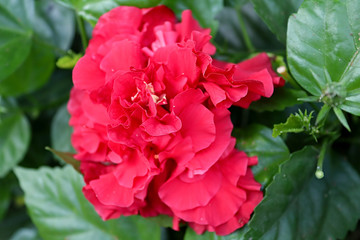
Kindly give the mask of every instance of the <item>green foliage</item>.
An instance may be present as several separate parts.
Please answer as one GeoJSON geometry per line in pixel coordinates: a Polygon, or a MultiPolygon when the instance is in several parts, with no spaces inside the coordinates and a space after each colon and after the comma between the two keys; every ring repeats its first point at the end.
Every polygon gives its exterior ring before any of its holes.
{"type": "Polygon", "coordinates": [[[286,37],[288,17],[293,13],[295,13],[298,9],[303,0],[290,0],[286,1],[280,0],[274,0],[270,1],[264,0],[250,0],[254,5],[256,11],[262,19],[268,26],[270,30],[274,33],[281,42],[286,43],[286,37]]]}
{"type": "Polygon", "coordinates": [[[63,152],[75,152],[71,144],[71,134],[73,130],[72,129],[69,125],[70,114],[68,113],[66,105],[62,105],[59,109],[53,119],[51,126],[51,138],[52,146],[55,150],[63,152]]]}
{"type": "Polygon", "coordinates": [[[81,54],[76,54],[72,52],[69,52],[68,54],[62,57],[57,60],[56,65],[58,68],[65,69],[73,69],[77,62],[83,55],[81,54]]]}
{"type": "Polygon", "coordinates": [[[38,229],[41,236],[44,240],[71,239],[77,240],[86,239],[115,239],[117,238],[125,240],[148,240],[159,239],[160,229],[155,224],[140,217],[123,217],[119,219],[106,221],[101,220],[90,204],[82,194],[81,189],[83,185],[83,181],[81,176],[69,166],[62,168],[52,168],[44,167],[38,170],[33,170],[18,167],[15,172],[25,193],[25,202],[31,217],[38,229]],[[138,227],[142,231],[137,231],[138,227]]]}
{"type": "Polygon", "coordinates": [[[275,124],[273,130],[273,137],[276,137],[284,133],[296,133],[305,132],[312,136],[316,139],[316,134],[318,134],[319,130],[317,126],[312,126],[311,121],[313,117],[313,111],[308,114],[306,109],[304,113],[300,110],[299,109],[299,113],[293,114],[290,115],[285,123],[275,124]]]}
{"type": "MultiPolygon", "coordinates": [[[[337,116],[341,115],[337,108],[359,116],[360,114],[359,90],[360,84],[360,70],[359,66],[360,62],[359,52],[360,42],[358,34],[360,31],[360,21],[358,12],[360,11],[360,2],[356,0],[339,1],[333,0],[306,0],[301,6],[299,12],[290,18],[288,27],[287,44],[287,51],[289,64],[291,72],[301,86],[313,95],[318,97],[318,101],[324,102],[333,108],[337,116]]],[[[347,127],[343,117],[339,119],[345,127],[347,127]]]]}
{"type": "Polygon", "coordinates": [[[252,168],[256,180],[260,182],[263,185],[267,185],[271,182],[274,175],[278,172],[278,168],[280,164],[288,159],[290,154],[288,149],[286,145],[280,137],[275,138],[270,134],[272,134],[271,130],[264,126],[258,125],[253,125],[244,129],[236,129],[234,133],[237,139],[237,148],[245,152],[251,156],[258,156],[258,164],[252,168]]]}
{"type": "Polygon", "coordinates": [[[360,205],[357,203],[360,196],[360,177],[344,158],[333,152],[327,156],[325,168],[325,176],[321,181],[315,178],[314,173],[316,166],[317,151],[310,147],[307,147],[291,155],[290,159],[283,164],[280,171],[274,178],[273,182],[267,187],[265,198],[256,208],[253,218],[249,223],[250,231],[245,235],[245,239],[267,239],[265,240],[278,239],[343,239],[348,231],[354,229],[360,216],[360,205]]]}
{"type": "Polygon", "coordinates": [[[0,103],[6,110],[5,114],[0,114],[0,177],[3,177],[22,160],[27,150],[29,145],[31,132],[29,123],[24,115],[16,108],[16,104],[12,101],[10,102],[6,101],[3,105],[0,98],[0,103]]]}
{"type": "Polygon", "coordinates": [[[245,227],[233,233],[226,236],[219,236],[212,232],[205,232],[204,234],[200,235],[198,235],[195,231],[190,228],[187,228],[184,240],[235,240],[233,239],[240,240],[244,240],[244,235],[248,229],[249,228],[245,227]]]}
{"type": "Polygon", "coordinates": [[[218,28],[218,24],[216,20],[214,20],[215,17],[223,7],[223,0],[204,0],[200,1],[186,0],[179,1],[169,0],[163,0],[162,3],[166,5],[172,9],[179,16],[183,10],[187,9],[191,9],[193,15],[199,22],[202,27],[211,28],[212,30],[212,34],[214,34],[218,28]]]}
{"type": "Polygon", "coordinates": [[[0,13],[2,17],[0,19],[0,70],[2,74],[0,76],[0,95],[7,96],[18,95],[33,91],[46,83],[54,68],[55,50],[68,48],[72,40],[74,32],[74,23],[72,13],[62,7],[55,4],[49,0],[43,0],[35,2],[34,0],[3,0],[0,4],[0,13]],[[61,28],[57,23],[64,18],[61,28]]]}

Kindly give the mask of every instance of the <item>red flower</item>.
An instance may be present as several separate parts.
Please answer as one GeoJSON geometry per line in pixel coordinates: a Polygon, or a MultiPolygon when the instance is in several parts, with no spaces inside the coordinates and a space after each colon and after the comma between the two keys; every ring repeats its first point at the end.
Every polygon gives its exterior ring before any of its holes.
{"type": "Polygon", "coordinates": [[[165,6],[139,10],[134,7],[118,7],[103,15],[93,30],[93,37],[85,54],[76,65],[73,72],[74,87],[71,93],[68,109],[71,115],[70,123],[73,127],[72,143],[77,151],[76,157],[80,162],[86,185],[82,191],[103,219],[117,218],[122,215],[139,214],[146,217],[164,214],[174,217],[174,230],[180,221],[188,222],[196,232],[213,231],[221,235],[228,234],[247,223],[255,206],[262,200],[261,186],[254,179],[249,166],[256,164],[257,160],[234,148],[235,139],[231,137],[232,125],[228,109],[232,104],[245,107],[262,96],[271,97],[274,85],[284,84],[272,70],[269,58],[264,54],[238,64],[225,63],[213,60],[210,55],[215,53],[215,48],[210,42],[210,30],[201,28],[189,11],[183,11],[182,23],[177,23],[173,12],[165,6]]]}

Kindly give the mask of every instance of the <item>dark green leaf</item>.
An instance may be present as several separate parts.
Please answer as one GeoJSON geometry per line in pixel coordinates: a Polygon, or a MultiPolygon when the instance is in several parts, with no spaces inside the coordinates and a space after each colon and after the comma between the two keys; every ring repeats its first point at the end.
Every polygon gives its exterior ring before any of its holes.
{"type": "Polygon", "coordinates": [[[272,136],[275,137],[276,137],[284,133],[297,133],[305,131],[304,124],[299,115],[295,115],[291,114],[285,123],[275,124],[273,130],[273,132],[272,136]]]}
{"type": "MultiPolygon", "coordinates": [[[[0,9],[7,18],[0,17],[0,64],[1,68],[6,68],[6,71],[0,70],[6,74],[1,74],[0,81],[0,95],[8,96],[17,95],[34,90],[45,83],[53,70],[54,64],[54,46],[49,43],[49,39],[57,37],[59,41],[65,40],[58,33],[59,27],[49,26],[47,21],[51,22],[50,18],[44,19],[40,16],[45,14],[40,3],[36,6],[34,0],[3,0],[0,4],[0,9]],[[25,36],[25,40],[19,37],[14,36],[21,34],[25,36]],[[2,44],[9,45],[5,50],[1,48],[2,44]],[[15,42],[10,39],[17,39],[15,42]],[[2,35],[1,31],[6,31],[2,35]],[[7,32],[10,29],[12,33],[7,32]],[[1,61],[9,61],[3,63],[1,61]],[[1,52],[3,50],[6,52],[1,52]]],[[[65,31],[68,28],[63,26],[65,31]]]]}
{"type": "Polygon", "coordinates": [[[18,167],[15,172],[25,193],[25,200],[29,213],[41,236],[46,240],[61,240],[65,239],[80,240],[96,239],[107,240],[119,239],[126,240],[151,240],[160,238],[160,228],[154,223],[138,216],[126,217],[122,217],[116,220],[103,221],[96,213],[91,205],[84,197],[81,190],[84,183],[82,178],[70,165],[63,168],[54,168],[52,169],[44,167],[38,170],[33,170],[18,167]]]}
{"type": "Polygon", "coordinates": [[[24,115],[15,108],[15,106],[10,106],[10,104],[5,106],[8,113],[4,115],[0,114],[0,177],[3,177],[22,160],[28,148],[30,140],[30,126],[28,121],[24,115]]]}
{"type": "Polygon", "coordinates": [[[35,21],[34,28],[35,32],[44,40],[48,43],[50,43],[58,48],[63,50],[67,50],[70,48],[75,32],[75,19],[73,11],[56,3],[52,0],[37,0],[35,3],[38,16],[35,21]]]}
{"type": "Polygon", "coordinates": [[[358,32],[360,32],[360,2],[356,0],[348,0],[344,1],[332,0],[305,0],[297,14],[290,17],[289,23],[287,45],[289,66],[292,73],[295,78],[301,86],[315,96],[321,96],[321,100],[333,107],[336,106],[353,114],[360,115],[360,106],[358,101],[360,97],[356,95],[352,95],[352,91],[359,89],[360,85],[360,70],[359,66],[360,62],[359,50],[360,44],[358,32]]]}
{"type": "Polygon", "coordinates": [[[307,147],[302,150],[292,154],[290,159],[282,165],[279,173],[275,176],[273,181],[266,190],[266,194],[263,200],[256,208],[252,219],[249,223],[250,231],[246,234],[245,239],[257,239],[261,240],[282,239],[343,239],[348,231],[354,228],[360,216],[360,206],[357,201],[360,197],[360,178],[357,173],[344,158],[333,152],[326,157],[324,169],[325,177],[321,180],[316,179],[315,172],[318,152],[312,148],[307,147]]]}
{"type": "Polygon", "coordinates": [[[283,140],[279,137],[276,138],[272,137],[272,130],[264,126],[258,125],[253,125],[244,129],[239,129],[234,133],[237,138],[237,148],[244,151],[251,156],[258,155],[258,164],[252,168],[256,180],[260,182],[261,184],[266,185],[271,182],[272,178],[278,171],[280,164],[289,158],[289,151],[283,140]]]}
{"type": "Polygon", "coordinates": [[[28,57],[19,68],[15,72],[5,79],[0,82],[0,95],[8,96],[13,95],[18,95],[25,92],[29,92],[34,90],[45,84],[49,78],[54,68],[54,54],[51,47],[41,42],[37,42],[32,45],[31,51],[28,57]]]}
{"type": "Polygon", "coordinates": [[[66,104],[65,106],[64,104],[57,112],[52,122],[51,127],[51,135],[52,147],[58,151],[63,152],[75,152],[71,144],[71,135],[73,130],[72,129],[69,125],[70,114],[68,113],[66,104]]]}
{"type": "Polygon", "coordinates": [[[2,185],[0,189],[0,221],[2,220],[5,214],[9,207],[11,198],[10,189],[6,182],[3,181],[5,180],[0,180],[0,182],[2,185]]]}
{"type": "Polygon", "coordinates": [[[330,105],[324,104],[318,114],[316,119],[316,123],[314,124],[318,125],[322,123],[324,122],[322,121],[325,121],[328,114],[331,109],[330,105]]]}
{"type": "Polygon", "coordinates": [[[5,78],[13,72],[24,62],[30,51],[31,47],[31,41],[32,33],[30,29],[22,24],[13,13],[9,11],[6,7],[6,2],[1,1],[0,4],[0,73],[0,83],[5,78]]]}
{"type": "Polygon", "coordinates": [[[270,1],[264,0],[251,0],[257,13],[268,26],[272,32],[276,35],[279,40],[284,43],[286,42],[286,35],[287,29],[288,19],[291,14],[296,12],[303,1],[304,0],[286,0],[288,1],[280,0],[274,0],[270,1]]]}
{"type": "Polygon", "coordinates": [[[269,98],[263,98],[258,101],[255,102],[250,105],[250,109],[261,112],[264,111],[279,111],[283,110],[287,107],[289,107],[300,103],[297,98],[305,97],[306,95],[305,91],[292,89],[290,88],[283,87],[281,88],[277,88],[274,90],[274,94],[269,98]]]}
{"type": "Polygon", "coordinates": [[[172,9],[177,15],[180,15],[182,11],[186,9],[190,9],[195,19],[197,19],[202,27],[211,28],[214,35],[218,27],[218,22],[214,19],[217,14],[223,7],[223,0],[204,0],[200,1],[186,0],[177,1],[169,0],[163,0],[162,3],[166,5],[172,9]]]}

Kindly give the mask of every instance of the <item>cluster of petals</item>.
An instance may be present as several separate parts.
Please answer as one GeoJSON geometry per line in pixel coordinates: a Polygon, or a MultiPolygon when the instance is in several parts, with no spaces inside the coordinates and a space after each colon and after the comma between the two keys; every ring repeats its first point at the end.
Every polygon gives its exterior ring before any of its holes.
{"type": "Polygon", "coordinates": [[[272,95],[274,86],[283,85],[283,80],[274,73],[267,55],[261,54],[249,60],[236,64],[217,61],[210,56],[215,53],[215,48],[210,42],[210,30],[201,28],[189,10],[182,12],[182,21],[178,23],[173,12],[164,5],[152,8],[118,7],[103,15],[93,30],[93,35],[85,54],[78,62],[73,71],[74,87],[67,107],[71,115],[70,124],[73,128],[72,143],[77,152],[75,156],[81,163],[80,169],[86,184],[83,189],[84,194],[104,220],[137,214],[148,217],[164,214],[173,218],[173,228],[178,229],[179,223],[186,222],[198,233],[213,231],[220,235],[226,235],[241,227],[249,220],[254,208],[262,199],[261,185],[255,181],[250,167],[258,162],[256,157],[249,157],[243,152],[235,149],[235,140],[231,135],[233,127],[228,108],[233,105],[247,108],[253,100],[272,95]]]}

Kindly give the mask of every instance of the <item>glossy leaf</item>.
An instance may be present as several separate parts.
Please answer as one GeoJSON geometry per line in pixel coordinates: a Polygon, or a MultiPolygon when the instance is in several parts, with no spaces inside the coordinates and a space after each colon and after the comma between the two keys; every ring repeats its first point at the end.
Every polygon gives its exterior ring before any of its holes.
{"type": "Polygon", "coordinates": [[[237,148],[241,150],[246,152],[250,156],[258,155],[258,165],[254,166],[252,170],[255,176],[255,179],[263,185],[267,185],[271,182],[273,177],[278,171],[280,164],[289,158],[289,151],[286,145],[280,137],[276,138],[272,137],[272,133],[271,129],[261,125],[253,125],[245,129],[236,129],[234,134],[237,138],[237,148]]]}
{"type": "Polygon", "coordinates": [[[6,2],[1,1],[0,4],[0,69],[0,85],[2,80],[8,76],[13,72],[24,62],[30,51],[31,47],[31,41],[32,33],[30,29],[17,19],[17,16],[7,9],[6,2]]]}
{"type": "Polygon", "coordinates": [[[284,239],[343,239],[348,231],[354,228],[360,216],[360,206],[357,201],[360,197],[360,178],[358,174],[345,159],[333,152],[326,157],[324,169],[325,177],[321,180],[316,179],[315,174],[318,152],[311,147],[307,147],[291,155],[290,159],[283,164],[279,173],[275,176],[273,181],[266,190],[266,194],[263,200],[256,208],[252,219],[249,223],[250,231],[245,235],[245,239],[257,239],[261,240],[284,239]]]}
{"type": "Polygon", "coordinates": [[[31,217],[39,232],[41,237],[45,240],[61,240],[65,239],[78,240],[98,239],[107,240],[119,239],[126,240],[151,240],[160,238],[160,229],[156,224],[138,216],[126,217],[122,217],[116,220],[103,221],[96,213],[91,205],[82,194],[81,189],[84,184],[81,175],[76,172],[72,167],[68,166],[62,168],[50,168],[44,167],[38,170],[33,170],[18,167],[15,172],[25,193],[25,202],[31,217]]]}
{"type": "Polygon", "coordinates": [[[253,102],[250,106],[250,109],[261,112],[264,111],[279,111],[283,110],[287,107],[293,106],[300,103],[297,98],[305,97],[306,93],[305,92],[301,90],[297,90],[285,87],[281,87],[283,88],[277,88],[274,90],[274,94],[269,98],[262,98],[258,101],[253,102]]]}
{"type": "Polygon", "coordinates": [[[33,44],[29,56],[17,70],[7,78],[0,82],[0,95],[8,96],[17,95],[27,92],[33,91],[43,85],[47,82],[54,68],[54,54],[51,47],[45,44],[38,42],[37,44],[33,44]]]}
{"type": "Polygon", "coordinates": [[[356,0],[348,0],[344,1],[332,0],[305,0],[297,14],[290,17],[289,23],[287,45],[288,60],[291,72],[301,86],[315,96],[320,96],[323,102],[328,103],[332,106],[336,106],[346,111],[360,116],[359,92],[360,82],[360,57],[359,52],[360,42],[358,34],[360,31],[360,2],[356,0]]]}
{"type": "MultiPolygon", "coordinates": [[[[0,33],[5,30],[4,34],[0,34],[0,66],[6,68],[0,76],[0,95],[7,96],[17,95],[31,91],[43,85],[48,79],[54,67],[54,51],[55,47],[49,39],[57,39],[59,45],[64,44],[69,45],[69,40],[62,36],[72,34],[70,33],[60,34],[62,30],[67,31],[68,29],[65,24],[61,27],[55,26],[53,21],[57,21],[62,18],[47,15],[49,10],[45,5],[48,1],[44,0],[35,2],[34,0],[3,0],[0,4],[0,9],[6,17],[0,17],[0,33]],[[7,48],[2,49],[2,43],[9,43],[9,39],[13,39],[16,34],[23,34],[23,38],[18,37],[11,44],[7,44],[7,48]],[[11,34],[7,32],[8,30],[13,32],[11,34]],[[1,61],[8,61],[3,64],[1,61]],[[45,6],[45,9],[41,8],[45,6]]],[[[57,9],[55,5],[52,5],[51,9],[57,9]]],[[[68,16],[62,11],[62,17],[68,16]]]]}
{"type": "Polygon", "coordinates": [[[62,105],[64,106],[60,107],[53,119],[51,126],[51,135],[52,147],[56,150],[62,152],[75,152],[71,144],[71,135],[73,130],[72,129],[69,125],[70,114],[68,113],[66,105],[62,105]]]}
{"type": "Polygon", "coordinates": [[[25,116],[15,108],[17,106],[8,106],[7,111],[8,113],[4,114],[0,114],[0,177],[3,177],[22,160],[27,150],[29,145],[31,132],[29,123],[25,116]]]}
{"type": "Polygon", "coordinates": [[[251,0],[254,6],[255,10],[262,19],[268,26],[270,30],[274,33],[281,42],[286,43],[286,35],[287,29],[288,19],[291,14],[296,12],[303,1],[304,0],[286,0],[288,1],[280,0],[274,0],[270,1],[266,0],[251,0]]]}

